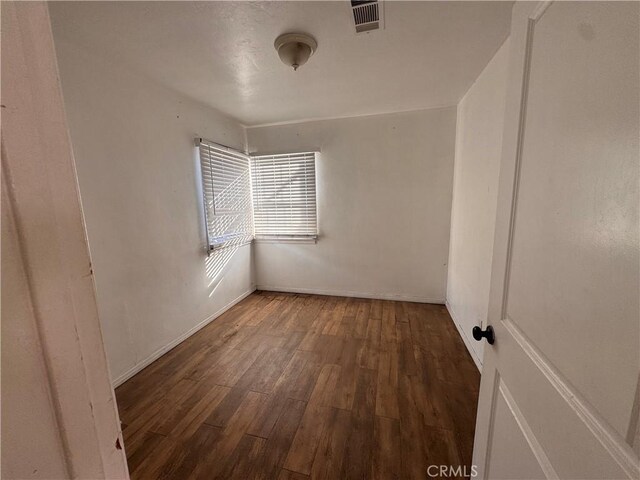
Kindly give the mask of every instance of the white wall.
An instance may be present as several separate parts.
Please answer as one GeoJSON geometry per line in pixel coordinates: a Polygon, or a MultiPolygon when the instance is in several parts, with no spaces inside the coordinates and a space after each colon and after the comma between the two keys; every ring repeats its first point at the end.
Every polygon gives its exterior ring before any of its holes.
{"type": "Polygon", "coordinates": [[[487,316],[498,185],[505,103],[509,41],[508,39],[498,51],[458,105],[454,184],[447,289],[447,306],[476,364],[481,367],[484,342],[476,342],[471,335],[472,327],[485,321],[487,316]]]}
{"type": "Polygon", "coordinates": [[[253,289],[251,247],[246,245],[235,251],[227,250],[209,259],[204,252],[204,230],[200,205],[198,170],[194,140],[196,135],[236,148],[244,148],[244,128],[236,122],[130,72],[123,66],[111,64],[64,41],[64,31],[54,31],[65,101],[74,151],[96,282],[98,306],[113,380],[119,382],[184,338],[187,333],[253,289]]]}
{"type": "Polygon", "coordinates": [[[257,288],[278,290],[411,300],[444,303],[449,239],[456,114],[455,107],[405,113],[318,121],[247,129],[249,151],[257,153],[270,153],[319,150],[321,154],[317,166],[317,190],[320,238],[317,244],[257,243],[255,256],[257,288]]]}

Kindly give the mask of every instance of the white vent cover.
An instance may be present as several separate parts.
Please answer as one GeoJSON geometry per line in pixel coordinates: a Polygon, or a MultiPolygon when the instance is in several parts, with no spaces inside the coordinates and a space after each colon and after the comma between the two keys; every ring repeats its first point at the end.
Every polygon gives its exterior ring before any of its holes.
{"type": "Polygon", "coordinates": [[[351,0],[351,4],[353,17],[356,33],[368,32],[383,27],[383,9],[382,0],[351,0]]]}

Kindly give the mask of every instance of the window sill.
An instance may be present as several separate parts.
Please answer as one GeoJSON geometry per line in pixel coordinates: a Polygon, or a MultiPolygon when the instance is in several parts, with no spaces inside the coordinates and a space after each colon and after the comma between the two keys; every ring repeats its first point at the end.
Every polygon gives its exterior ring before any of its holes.
{"type": "Polygon", "coordinates": [[[243,241],[239,242],[235,242],[231,241],[232,242],[219,243],[214,245],[210,245],[208,251],[207,249],[207,254],[210,255],[216,252],[233,248],[237,249],[238,248],[252,243],[253,239],[243,241]]]}
{"type": "Polygon", "coordinates": [[[312,237],[289,237],[283,236],[281,237],[275,236],[273,237],[256,237],[255,240],[256,243],[281,243],[304,244],[317,244],[318,240],[318,236],[312,237]]]}

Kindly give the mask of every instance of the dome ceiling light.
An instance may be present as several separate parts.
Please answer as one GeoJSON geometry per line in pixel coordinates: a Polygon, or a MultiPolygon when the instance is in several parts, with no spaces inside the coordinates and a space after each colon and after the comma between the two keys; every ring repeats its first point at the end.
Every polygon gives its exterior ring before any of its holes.
{"type": "Polygon", "coordinates": [[[280,58],[283,63],[288,66],[293,67],[294,71],[306,63],[317,48],[317,43],[315,39],[309,35],[297,33],[288,33],[279,36],[275,41],[274,46],[277,51],[280,58]]]}

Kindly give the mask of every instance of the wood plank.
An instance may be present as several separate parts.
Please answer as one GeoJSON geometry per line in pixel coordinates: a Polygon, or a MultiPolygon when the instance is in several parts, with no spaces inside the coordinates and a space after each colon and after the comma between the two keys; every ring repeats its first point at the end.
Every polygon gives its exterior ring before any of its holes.
{"type": "Polygon", "coordinates": [[[147,431],[152,431],[166,436],[166,432],[159,428],[159,425],[169,416],[174,412],[179,409],[182,404],[189,399],[192,394],[199,387],[196,382],[186,379],[181,379],[173,388],[167,392],[162,401],[155,401],[149,405],[146,409],[141,411],[133,410],[129,415],[132,419],[123,431],[123,438],[126,446],[135,443],[139,437],[145,436],[147,431]]]}
{"type": "Polygon", "coordinates": [[[160,441],[153,445],[149,445],[148,453],[135,469],[130,469],[130,476],[132,480],[145,479],[154,479],[158,478],[167,461],[180,457],[183,453],[180,443],[169,437],[163,437],[160,441]]]}
{"type": "Polygon", "coordinates": [[[396,322],[396,333],[398,345],[399,365],[399,373],[406,375],[417,375],[418,370],[414,353],[413,344],[411,337],[411,330],[408,322],[396,322]]]}
{"type": "Polygon", "coordinates": [[[286,395],[290,398],[304,401],[308,401],[310,398],[323,366],[320,355],[315,352],[305,352],[299,351],[296,353],[304,356],[304,363],[300,366],[299,371],[296,377],[285,377],[286,371],[281,378],[282,384],[282,388],[286,390],[286,395]]]}
{"type": "Polygon", "coordinates": [[[197,466],[193,474],[194,478],[210,479],[216,477],[226,466],[223,460],[230,458],[245,434],[248,427],[259,409],[261,403],[265,401],[266,395],[254,392],[249,392],[237,410],[224,428],[218,441],[206,457],[197,466]]]}
{"type": "Polygon", "coordinates": [[[351,412],[339,409],[333,409],[331,415],[318,446],[316,454],[312,464],[311,475],[312,479],[322,479],[331,480],[339,478],[347,440],[351,426],[351,412]]]}
{"type": "Polygon", "coordinates": [[[248,433],[257,436],[267,438],[272,430],[286,405],[288,399],[294,399],[308,401],[319,376],[322,366],[318,361],[318,355],[312,352],[296,351],[291,360],[278,380],[272,392],[249,428],[248,433]]]}
{"type": "Polygon", "coordinates": [[[369,317],[371,309],[371,302],[367,300],[361,300],[358,305],[355,317],[354,322],[353,336],[356,338],[365,339],[368,325],[369,317]]]}
{"type": "Polygon", "coordinates": [[[267,439],[254,437],[249,435],[244,435],[229,459],[221,459],[225,466],[221,469],[219,474],[209,478],[230,479],[234,479],[243,480],[249,478],[254,478],[252,472],[257,462],[263,453],[266,446],[267,439]]]}
{"type": "MultiPolygon", "coordinates": [[[[402,447],[402,477],[409,479],[427,478],[427,467],[426,458],[424,454],[424,426],[422,414],[425,414],[429,424],[433,424],[433,413],[428,409],[424,412],[419,411],[420,399],[413,398],[411,382],[407,376],[402,376],[400,383],[401,390],[400,403],[400,409],[402,417],[401,443],[402,447]]],[[[436,419],[435,424],[439,423],[436,419]]]]}
{"type": "Polygon", "coordinates": [[[278,312],[279,316],[270,318],[269,328],[272,333],[282,333],[287,331],[291,325],[292,320],[298,311],[303,307],[305,299],[300,297],[299,295],[295,295],[291,300],[284,302],[278,312]]]}
{"type": "Polygon", "coordinates": [[[299,311],[296,317],[296,322],[293,328],[297,331],[307,332],[311,329],[324,304],[326,301],[326,297],[322,297],[311,295],[310,294],[305,301],[304,307],[299,311]]]}
{"type": "Polygon", "coordinates": [[[293,351],[280,348],[271,348],[258,357],[252,365],[245,371],[236,384],[237,388],[243,388],[258,392],[269,393],[273,388],[283,372],[293,355],[293,351]]]}
{"type": "Polygon", "coordinates": [[[138,442],[133,442],[125,443],[125,445],[127,456],[127,461],[130,472],[134,472],[146,458],[151,455],[165,437],[162,435],[152,432],[146,431],[138,442]]]}
{"type": "Polygon", "coordinates": [[[344,337],[352,337],[354,332],[355,324],[355,319],[357,311],[358,305],[358,299],[352,298],[348,298],[346,301],[346,307],[338,328],[338,335],[344,337]]]}
{"type": "Polygon", "coordinates": [[[256,292],[231,309],[118,388],[116,393],[123,425],[123,434],[132,478],[159,479],[203,478],[282,479],[335,478],[355,479],[380,478],[426,478],[429,464],[450,464],[470,467],[474,432],[479,375],[446,310],[442,306],[402,302],[266,292],[256,292]]]}
{"type": "MultiPolygon", "coordinates": [[[[203,425],[196,430],[191,438],[187,441],[180,444],[172,450],[159,471],[157,475],[157,479],[178,480],[189,478],[199,464],[202,458],[206,457],[214,446],[219,440],[222,434],[221,429],[203,425]]],[[[153,478],[151,477],[140,477],[143,478],[153,478]]]]}
{"type": "MultiPolygon", "coordinates": [[[[228,393],[231,388],[215,385],[208,388],[205,394],[195,404],[192,408],[182,410],[176,417],[180,419],[173,425],[169,424],[168,429],[168,435],[177,439],[183,440],[189,438],[200,426],[204,421],[228,393]]],[[[204,388],[209,386],[202,385],[204,388]]]]}
{"type": "Polygon", "coordinates": [[[362,342],[351,338],[344,338],[344,345],[341,350],[341,355],[337,362],[341,365],[340,376],[336,384],[331,400],[330,405],[336,408],[342,409],[351,410],[355,394],[357,375],[357,358],[362,342]]]}
{"type": "Polygon", "coordinates": [[[247,326],[259,326],[267,317],[275,312],[277,312],[281,305],[281,299],[269,299],[269,303],[261,309],[247,322],[247,326]]]}
{"type": "Polygon", "coordinates": [[[225,346],[215,345],[206,347],[206,353],[200,361],[192,366],[192,368],[184,374],[186,378],[197,381],[201,380],[205,374],[209,371],[222,359],[230,353],[231,347],[224,345],[225,346]]]}
{"type": "Polygon", "coordinates": [[[325,365],[321,372],[311,397],[308,403],[283,468],[308,475],[311,473],[311,469],[317,448],[329,419],[332,410],[326,406],[340,374],[340,367],[335,365],[325,365]]]}
{"type": "Polygon", "coordinates": [[[396,301],[394,303],[395,309],[396,321],[398,322],[409,323],[409,318],[410,304],[406,302],[396,301]]]}
{"type": "Polygon", "coordinates": [[[260,411],[256,415],[247,431],[248,434],[258,437],[269,438],[274,427],[281,416],[284,412],[286,407],[290,400],[282,390],[269,395],[266,402],[263,405],[260,411]]]}
{"type": "Polygon", "coordinates": [[[219,385],[233,387],[242,376],[251,366],[262,353],[266,347],[260,347],[256,349],[245,351],[233,349],[203,376],[203,381],[219,385]]]}
{"type": "Polygon", "coordinates": [[[327,322],[322,332],[325,335],[331,335],[333,336],[338,335],[343,316],[346,310],[347,304],[347,299],[340,299],[331,310],[331,313],[327,320],[327,322]]]}
{"type": "Polygon", "coordinates": [[[281,469],[280,473],[277,480],[307,480],[311,477],[299,473],[284,469],[281,469]]]}
{"type": "Polygon", "coordinates": [[[381,336],[381,319],[377,319],[370,316],[367,327],[366,338],[364,343],[359,353],[358,361],[360,367],[370,369],[377,369],[379,359],[381,336]]]}
{"type": "Polygon", "coordinates": [[[233,416],[244,400],[248,392],[247,390],[238,388],[232,388],[222,401],[213,409],[207,418],[202,422],[215,427],[226,427],[227,423],[233,416]]]}
{"type": "Polygon", "coordinates": [[[392,302],[384,302],[383,306],[381,323],[381,344],[384,346],[397,343],[395,309],[392,302]]]}
{"type": "Polygon", "coordinates": [[[360,479],[369,478],[373,454],[374,423],[377,376],[375,370],[359,369],[357,385],[352,412],[352,422],[345,448],[345,452],[340,475],[335,478],[347,478],[360,479]]]}
{"type": "Polygon", "coordinates": [[[389,348],[381,351],[379,361],[377,391],[376,402],[376,415],[397,419],[399,419],[398,396],[398,355],[395,348],[389,348]]]}
{"type": "Polygon", "coordinates": [[[398,420],[381,417],[375,417],[374,451],[373,460],[371,468],[371,478],[389,480],[402,478],[401,473],[400,438],[400,423],[398,420]]]}
{"type": "Polygon", "coordinates": [[[266,443],[262,454],[260,458],[256,460],[254,468],[252,470],[250,478],[268,480],[275,478],[282,469],[303,416],[307,405],[306,402],[288,399],[284,409],[266,443]]]}

